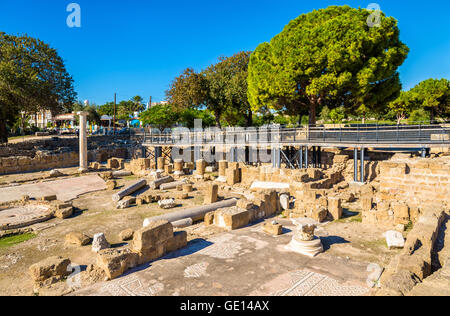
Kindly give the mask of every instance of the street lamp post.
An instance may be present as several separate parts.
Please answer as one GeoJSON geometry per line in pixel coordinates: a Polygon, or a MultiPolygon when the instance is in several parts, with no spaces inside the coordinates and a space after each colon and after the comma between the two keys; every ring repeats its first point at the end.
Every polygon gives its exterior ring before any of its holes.
{"type": "Polygon", "coordinates": [[[23,139],[24,142],[25,138],[25,134],[24,127],[25,111],[22,111],[20,112],[21,116],[22,129],[21,132],[23,139]]]}

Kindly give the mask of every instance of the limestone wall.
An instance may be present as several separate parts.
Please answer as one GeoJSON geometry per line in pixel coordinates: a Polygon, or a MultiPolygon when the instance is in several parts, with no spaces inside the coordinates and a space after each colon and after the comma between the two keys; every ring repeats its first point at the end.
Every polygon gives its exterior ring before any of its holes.
{"type": "MultiPolygon", "coordinates": [[[[22,156],[0,157],[0,175],[46,170],[57,168],[63,168],[77,166],[79,163],[79,154],[75,151],[69,151],[67,152],[58,153],[40,152],[36,153],[33,157],[22,156]]],[[[88,156],[89,161],[96,162],[94,161],[103,162],[112,157],[127,158],[128,154],[127,148],[122,148],[108,149],[104,148],[89,151],[88,156]]]]}
{"type": "Polygon", "coordinates": [[[380,185],[380,191],[384,200],[398,200],[407,202],[410,205],[414,205],[418,206],[425,203],[437,203],[441,202],[446,203],[450,203],[450,157],[443,157],[434,159],[407,159],[396,161],[382,162],[380,165],[380,173],[379,177],[380,185]]]}

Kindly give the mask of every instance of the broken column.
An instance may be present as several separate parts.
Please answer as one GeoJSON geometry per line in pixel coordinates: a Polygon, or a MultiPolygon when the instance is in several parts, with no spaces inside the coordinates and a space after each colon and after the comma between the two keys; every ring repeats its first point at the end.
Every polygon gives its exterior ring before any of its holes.
{"type": "Polygon", "coordinates": [[[179,187],[179,186],[183,186],[187,181],[188,180],[184,179],[183,180],[175,182],[165,183],[160,185],[160,190],[166,190],[175,189],[179,187]]]}
{"type": "Polygon", "coordinates": [[[158,179],[155,180],[150,183],[150,188],[154,190],[157,189],[159,189],[162,184],[170,183],[174,181],[174,179],[170,176],[166,176],[168,177],[165,177],[158,179]]]}
{"type": "Polygon", "coordinates": [[[106,239],[105,235],[103,233],[99,233],[99,234],[94,235],[92,245],[92,251],[96,253],[104,249],[110,248],[110,245],[106,239]]]}
{"type": "Polygon", "coordinates": [[[225,160],[221,160],[223,161],[219,161],[219,176],[217,180],[217,181],[222,182],[226,182],[227,176],[226,178],[226,173],[228,166],[228,162],[225,160]]]}
{"type": "Polygon", "coordinates": [[[88,169],[88,161],[87,140],[87,128],[86,130],[87,122],[87,117],[88,113],[86,112],[78,112],[79,118],[80,116],[79,122],[80,126],[79,135],[79,155],[80,161],[79,172],[86,172],[88,169]]]}
{"type": "Polygon", "coordinates": [[[286,247],[286,249],[312,258],[323,252],[323,246],[320,239],[315,236],[314,234],[317,227],[315,224],[306,224],[293,220],[293,222],[297,227],[296,231],[290,243],[286,247]]]}
{"type": "Polygon", "coordinates": [[[218,185],[216,184],[212,184],[207,187],[205,196],[204,200],[204,204],[206,205],[211,204],[217,202],[218,198],[218,185]]]}
{"type": "Polygon", "coordinates": [[[164,172],[165,170],[165,158],[163,157],[159,157],[157,160],[157,170],[161,172],[164,172]]]}
{"type": "Polygon", "coordinates": [[[207,164],[205,160],[203,159],[199,159],[201,160],[197,160],[196,165],[196,176],[200,178],[203,178],[207,164]]]}
{"type": "Polygon", "coordinates": [[[115,202],[117,202],[119,201],[126,196],[130,195],[139,190],[147,185],[147,184],[146,180],[140,180],[132,185],[120,191],[112,196],[112,200],[115,202]]]}
{"type": "Polygon", "coordinates": [[[184,173],[183,169],[184,163],[182,159],[178,159],[174,161],[174,173],[177,177],[178,176],[184,175],[184,173]]]}

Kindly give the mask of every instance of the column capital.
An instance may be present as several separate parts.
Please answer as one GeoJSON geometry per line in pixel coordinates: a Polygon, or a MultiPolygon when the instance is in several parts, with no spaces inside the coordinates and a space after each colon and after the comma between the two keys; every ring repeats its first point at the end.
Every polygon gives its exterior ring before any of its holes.
{"type": "Polygon", "coordinates": [[[79,112],[75,113],[80,116],[87,116],[88,114],[88,112],[81,111],[79,112]]]}

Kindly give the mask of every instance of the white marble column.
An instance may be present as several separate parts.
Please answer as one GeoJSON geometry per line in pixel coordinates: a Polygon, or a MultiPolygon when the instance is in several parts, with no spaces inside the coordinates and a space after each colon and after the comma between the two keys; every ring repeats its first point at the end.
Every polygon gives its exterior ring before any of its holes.
{"type": "Polygon", "coordinates": [[[86,112],[78,112],[79,118],[80,116],[79,123],[79,128],[80,126],[79,135],[79,152],[80,164],[79,171],[82,172],[86,172],[88,169],[88,161],[87,140],[87,130],[86,126],[87,124],[87,117],[88,113],[86,112]]]}

